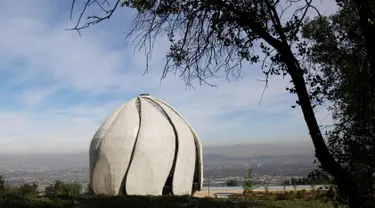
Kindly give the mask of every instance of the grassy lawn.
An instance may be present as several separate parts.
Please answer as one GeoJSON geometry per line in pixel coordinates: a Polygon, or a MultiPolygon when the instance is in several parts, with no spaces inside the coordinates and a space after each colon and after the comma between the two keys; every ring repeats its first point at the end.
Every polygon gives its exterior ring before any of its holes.
{"type": "Polygon", "coordinates": [[[82,208],[86,207],[101,208],[125,207],[144,208],[150,207],[155,208],[159,208],[163,207],[170,208],[174,208],[178,207],[185,208],[261,208],[330,208],[335,206],[330,202],[323,202],[322,200],[304,199],[298,199],[278,200],[275,198],[237,198],[225,199],[205,198],[183,197],[162,196],[158,197],[121,196],[113,197],[91,197],[87,196],[71,197],[56,197],[52,198],[44,197],[26,197],[14,195],[4,195],[0,200],[0,208],[7,207],[14,208],[39,207],[44,208],[51,207],[63,207],[82,208]]]}

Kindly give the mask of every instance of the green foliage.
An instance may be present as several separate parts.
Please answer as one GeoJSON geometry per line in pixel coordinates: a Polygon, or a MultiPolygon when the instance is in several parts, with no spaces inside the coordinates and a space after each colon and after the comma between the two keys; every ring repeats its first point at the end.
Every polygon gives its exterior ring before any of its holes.
{"type": "Polygon", "coordinates": [[[56,181],[55,184],[49,186],[45,188],[45,192],[44,195],[49,196],[76,196],[81,194],[82,190],[82,185],[76,182],[70,183],[65,183],[61,181],[56,181]]]}
{"type": "Polygon", "coordinates": [[[332,183],[332,178],[325,173],[320,171],[314,170],[307,175],[309,176],[303,177],[293,177],[289,180],[285,180],[282,184],[284,186],[292,185],[296,187],[298,185],[309,185],[311,186],[324,184],[328,184],[332,183]]]}
{"type": "Polygon", "coordinates": [[[289,197],[291,196],[285,193],[283,194],[276,194],[275,196],[275,200],[290,200],[291,197],[289,197]]]}
{"type": "Polygon", "coordinates": [[[243,187],[243,193],[244,195],[248,195],[251,194],[256,187],[254,181],[254,177],[252,173],[252,169],[250,168],[246,177],[245,176],[245,181],[243,187]]]}
{"type": "Polygon", "coordinates": [[[359,22],[359,17],[357,9],[353,1],[347,1],[341,9],[335,14],[327,17],[317,18],[307,23],[303,29],[303,37],[310,39],[311,46],[308,50],[308,60],[315,68],[314,74],[319,75],[311,75],[309,80],[312,87],[313,94],[319,95],[318,99],[327,100],[331,103],[330,109],[333,113],[333,117],[335,121],[335,125],[327,129],[327,136],[328,146],[333,156],[355,179],[361,190],[370,195],[375,193],[374,187],[375,183],[375,140],[375,98],[374,81],[375,71],[371,70],[370,63],[368,59],[365,43],[359,22]]]}
{"type": "Polygon", "coordinates": [[[307,177],[307,180],[311,186],[316,185],[332,184],[333,182],[333,181],[332,177],[325,172],[323,172],[317,169],[310,172],[307,177]]]}
{"type": "Polygon", "coordinates": [[[18,187],[10,187],[8,190],[9,193],[11,193],[23,196],[32,196],[39,195],[38,187],[39,186],[35,183],[31,184],[24,184],[18,187]]]}
{"type": "Polygon", "coordinates": [[[87,186],[84,192],[85,195],[93,195],[94,193],[92,189],[91,184],[87,184],[87,186]]]}
{"type": "Polygon", "coordinates": [[[298,190],[296,193],[296,198],[299,199],[303,199],[304,197],[305,196],[303,191],[302,190],[298,190]]]}
{"type": "Polygon", "coordinates": [[[8,185],[6,186],[4,182],[4,180],[2,176],[0,176],[0,194],[12,194],[22,196],[35,196],[39,195],[38,186],[36,183],[28,184],[24,184],[20,186],[14,187],[12,187],[8,185]]]}

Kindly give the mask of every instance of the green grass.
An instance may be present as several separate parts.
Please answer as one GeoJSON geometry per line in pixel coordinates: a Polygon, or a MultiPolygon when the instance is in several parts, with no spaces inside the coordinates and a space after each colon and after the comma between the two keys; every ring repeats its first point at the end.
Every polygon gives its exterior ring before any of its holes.
{"type": "MultiPolygon", "coordinates": [[[[35,208],[33,207],[48,208],[65,207],[80,208],[123,207],[136,208],[165,208],[174,208],[178,207],[185,208],[334,208],[333,204],[330,202],[324,202],[320,200],[291,199],[289,200],[277,200],[273,198],[266,199],[254,198],[238,198],[224,199],[204,198],[182,197],[163,196],[157,197],[124,196],[110,197],[102,197],[98,196],[94,197],[85,196],[71,197],[27,197],[8,194],[0,197],[0,208],[4,208],[8,207],[13,208],[35,208]]],[[[344,208],[344,206],[339,206],[339,208],[344,208]]]]}

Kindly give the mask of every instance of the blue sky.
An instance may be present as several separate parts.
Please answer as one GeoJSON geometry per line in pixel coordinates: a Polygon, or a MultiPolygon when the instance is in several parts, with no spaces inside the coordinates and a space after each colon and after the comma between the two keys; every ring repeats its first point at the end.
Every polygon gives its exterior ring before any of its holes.
{"type": "MultiPolygon", "coordinates": [[[[266,91],[261,106],[259,102],[264,84],[256,79],[264,79],[258,66],[245,66],[242,81],[228,83],[223,76],[212,81],[218,88],[196,85],[195,90],[186,88],[183,80],[170,74],[160,85],[160,78],[164,64],[163,58],[169,46],[164,36],[158,39],[150,66],[150,72],[142,77],[145,65],[143,53],[134,53],[132,45],[125,41],[123,33],[129,29],[132,11],[120,8],[111,20],[83,31],[82,38],[75,32],[64,31],[76,23],[69,20],[70,1],[34,0],[21,0],[19,1],[4,1],[0,9],[1,32],[0,37],[0,153],[28,153],[43,152],[47,153],[87,151],[91,138],[102,122],[121,104],[141,93],[149,93],[168,102],[178,110],[198,132],[204,145],[296,141],[309,141],[308,132],[299,108],[294,109],[290,107],[295,101],[294,95],[290,95],[284,88],[289,85],[289,78],[271,77],[269,87],[266,91]]],[[[322,108],[317,110],[318,121],[324,124],[331,122],[330,118],[323,119],[328,113],[322,108]]],[[[321,7],[328,12],[333,10],[334,1],[321,7]]]]}

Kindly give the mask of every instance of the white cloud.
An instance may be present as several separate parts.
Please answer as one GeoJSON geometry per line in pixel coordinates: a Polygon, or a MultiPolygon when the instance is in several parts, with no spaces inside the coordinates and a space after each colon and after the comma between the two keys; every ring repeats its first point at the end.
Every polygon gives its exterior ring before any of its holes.
{"type": "Polygon", "coordinates": [[[16,100],[18,100],[26,105],[37,105],[42,103],[51,95],[55,92],[61,88],[55,86],[51,86],[47,88],[40,88],[29,90],[25,90],[20,93],[15,95],[16,100]]]}

